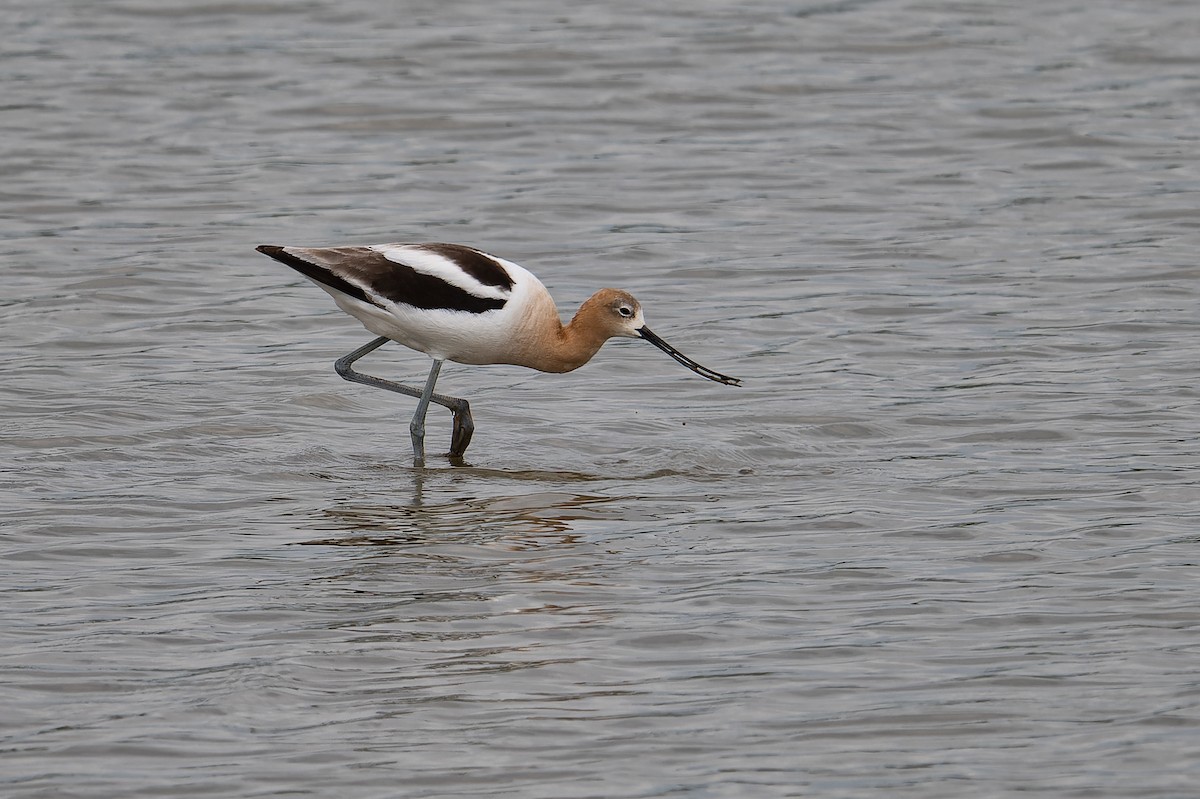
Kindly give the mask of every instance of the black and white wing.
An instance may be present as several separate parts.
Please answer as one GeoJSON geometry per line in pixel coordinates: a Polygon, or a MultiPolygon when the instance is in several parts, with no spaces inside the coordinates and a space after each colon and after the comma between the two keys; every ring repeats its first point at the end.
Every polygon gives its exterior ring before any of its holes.
{"type": "Polygon", "coordinates": [[[480,251],[460,245],[435,243],[431,244],[394,244],[316,248],[262,245],[257,250],[295,269],[324,287],[384,309],[390,304],[421,309],[480,314],[504,308],[512,294],[515,283],[514,277],[500,260],[480,251]]]}

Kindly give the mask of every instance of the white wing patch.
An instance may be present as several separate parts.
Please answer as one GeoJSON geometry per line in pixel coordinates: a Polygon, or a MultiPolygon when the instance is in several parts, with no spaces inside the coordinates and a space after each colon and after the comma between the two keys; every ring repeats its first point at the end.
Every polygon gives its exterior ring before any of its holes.
{"type": "Polygon", "coordinates": [[[382,255],[390,261],[408,266],[414,270],[437,278],[477,297],[500,300],[505,300],[512,294],[509,289],[484,284],[465,271],[454,260],[418,245],[386,244],[369,246],[370,249],[382,255]]]}

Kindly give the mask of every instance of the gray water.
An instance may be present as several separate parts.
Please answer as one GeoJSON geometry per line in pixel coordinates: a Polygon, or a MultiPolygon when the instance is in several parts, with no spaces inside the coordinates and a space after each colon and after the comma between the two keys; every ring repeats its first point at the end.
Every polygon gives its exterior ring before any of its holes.
{"type": "MultiPolygon", "coordinates": [[[[1194,797],[1200,774],[1200,552],[1200,214],[1200,9],[1194,2],[547,2],[11,0],[4,5],[0,147],[0,794],[6,797],[1137,797],[1194,797]],[[526,265],[545,281],[566,315],[596,287],[615,284],[639,296],[651,327],[697,361],[745,380],[738,389],[703,381],[642,342],[613,342],[571,375],[447,365],[439,388],[471,399],[478,429],[465,466],[411,467],[408,399],[337,379],[331,362],[371,337],[308,282],[252,250],[256,245],[409,241],[465,242],[526,265]]],[[[429,361],[393,345],[365,359],[364,372],[419,381],[429,361]]],[[[430,414],[430,453],[449,445],[449,414],[430,414]]]]}

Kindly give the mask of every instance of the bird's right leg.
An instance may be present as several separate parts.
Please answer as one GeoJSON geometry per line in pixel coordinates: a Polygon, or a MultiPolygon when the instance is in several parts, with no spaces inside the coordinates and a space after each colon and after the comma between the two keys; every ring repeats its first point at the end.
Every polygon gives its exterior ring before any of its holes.
{"type": "Polygon", "coordinates": [[[448,454],[452,460],[460,464],[474,432],[474,425],[468,401],[463,399],[444,397],[452,403],[442,403],[453,412],[453,430],[450,450],[448,454]]]}
{"type": "MultiPolygon", "coordinates": [[[[433,384],[428,379],[425,388],[418,388],[358,372],[351,367],[357,360],[391,341],[386,337],[379,337],[337,360],[335,364],[335,370],[339,376],[349,381],[384,389],[421,399],[429,391],[425,407],[431,402],[447,408],[453,413],[453,427],[450,457],[460,461],[470,441],[475,428],[467,400],[431,392],[433,384]]],[[[432,381],[436,382],[436,369],[431,372],[432,381]]],[[[414,455],[417,447],[414,440],[414,455]]],[[[423,434],[423,413],[421,426],[423,434]]],[[[441,363],[435,362],[439,369],[441,363]]]]}

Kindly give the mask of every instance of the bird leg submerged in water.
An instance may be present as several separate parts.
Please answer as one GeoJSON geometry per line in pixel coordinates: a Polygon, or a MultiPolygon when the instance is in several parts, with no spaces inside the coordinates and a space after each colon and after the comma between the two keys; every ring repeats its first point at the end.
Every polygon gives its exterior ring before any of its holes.
{"type": "Polygon", "coordinates": [[[453,414],[453,430],[449,458],[460,463],[475,431],[468,401],[462,399],[434,393],[433,389],[439,374],[442,360],[435,359],[428,378],[422,389],[358,372],[352,369],[352,364],[362,357],[389,342],[389,338],[381,336],[341,358],[335,362],[335,371],[344,379],[418,398],[419,402],[410,426],[414,455],[414,466],[425,466],[424,444],[425,418],[429,404],[433,402],[451,410],[453,414]]]}

